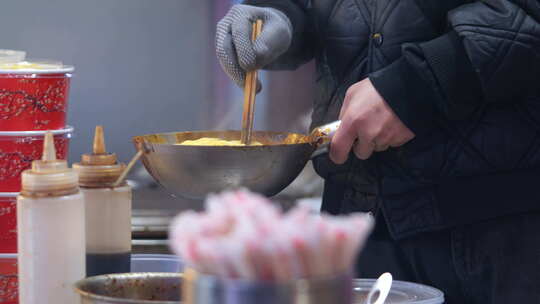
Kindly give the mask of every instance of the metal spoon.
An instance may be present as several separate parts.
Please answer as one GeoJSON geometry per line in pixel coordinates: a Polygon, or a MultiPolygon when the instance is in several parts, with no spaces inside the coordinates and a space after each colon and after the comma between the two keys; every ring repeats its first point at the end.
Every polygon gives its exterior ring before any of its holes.
{"type": "Polygon", "coordinates": [[[391,273],[383,273],[378,279],[373,286],[369,293],[365,302],[365,304],[384,304],[387,297],[390,291],[392,284],[393,279],[391,273]],[[376,300],[372,299],[377,295],[376,300]]]}

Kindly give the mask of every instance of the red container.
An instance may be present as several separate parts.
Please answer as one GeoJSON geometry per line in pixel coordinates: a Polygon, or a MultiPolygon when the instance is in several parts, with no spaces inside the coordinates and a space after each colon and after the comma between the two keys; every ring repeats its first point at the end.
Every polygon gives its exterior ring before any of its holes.
{"type": "Polygon", "coordinates": [[[18,303],[18,283],[17,260],[17,254],[0,254],[0,304],[14,304],[18,303]]]}
{"type": "Polygon", "coordinates": [[[17,223],[16,202],[18,193],[0,193],[0,254],[11,253],[17,253],[17,223]]]}
{"type": "MultiPolygon", "coordinates": [[[[0,192],[19,192],[21,187],[21,173],[25,170],[30,168],[33,160],[41,159],[43,146],[43,141],[46,131],[22,131],[20,132],[0,132],[0,192]]],[[[65,129],[52,131],[55,138],[55,145],[58,159],[66,159],[68,154],[69,142],[73,132],[73,128],[69,127],[65,129]]]]}
{"type": "Polygon", "coordinates": [[[14,64],[0,64],[0,131],[21,131],[62,129],[66,127],[66,115],[67,111],[70,80],[74,67],[59,64],[32,62],[22,62],[14,64]]]}

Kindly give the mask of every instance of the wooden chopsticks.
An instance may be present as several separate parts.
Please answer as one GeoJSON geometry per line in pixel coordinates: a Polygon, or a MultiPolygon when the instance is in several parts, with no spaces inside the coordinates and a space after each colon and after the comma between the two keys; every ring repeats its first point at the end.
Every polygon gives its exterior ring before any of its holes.
{"type": "MultiPolygon", "coordinates": [[[[241,143],[247,145],[251,143],[254,115],[258,73],[256,69],[252,71],[247,72],[246,77],[244,89],[244,100],[242,120],[241,139],[241,143]]],[[[258,20],[253,23],[252,37],[252,41],[255,41],[260,34],[262,30],[262,26],[263,24],[262,20],[258,20]]]]}

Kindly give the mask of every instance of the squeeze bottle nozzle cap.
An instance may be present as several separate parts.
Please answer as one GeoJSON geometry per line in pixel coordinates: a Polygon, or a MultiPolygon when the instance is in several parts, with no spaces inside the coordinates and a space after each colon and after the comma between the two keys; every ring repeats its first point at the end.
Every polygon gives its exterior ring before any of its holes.
{"type": "Polygon", "coordinates": [[[32,171],[42,173],[53,171],[68,170],[67,161],[63,160],[57,160],[56,155],[56,150],[54,144],[54,137],[51,132],[47,132],[44,139],[43,146],[43,151],[41,160],[36,160],[32,162],[32,171]]]}
{"type": "Polygon", "coordinates": [[[106,150],[104,135],[104,131],[102,126],[98,125],[95,129],[95,132],[93,144],[93,153],[83,154],[81,158],[81,165],[89,166],[106,165],[117,165],[117,159],[116,154],[112,153],[107,153],[106,150]]]}
{"type": "Polygon", "coordinates": [[[93,152],[81,155],[81,162],[73,165],[74,169],[79,173],[79,182],[81,186],[88,187],[107,187],[112,185],[121,174],[126,165],[118,163],[116,154],[112,153],[107,153],[106,150],[103,127],[99,125],[95,127],[95,133],[93,143],[93,152]]]}
{"type": "Polygon", "coordinates": [[[22,174],[22,192],[36,194],[44,193],[67,192],[71,192],[76,191],[78,184],[78,178],[76,172],[69,168],[66,160],[57,160],[53,134],[49,130],[46,134],[44,139],[42,159],[33,161],[32,164],[32,169],[24,171],[22,174]]]}

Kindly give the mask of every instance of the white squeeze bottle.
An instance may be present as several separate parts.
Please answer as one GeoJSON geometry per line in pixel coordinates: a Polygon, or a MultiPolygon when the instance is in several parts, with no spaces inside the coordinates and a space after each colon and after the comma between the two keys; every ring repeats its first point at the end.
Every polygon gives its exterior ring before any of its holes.
{"type": "Polygon", "coordinates": [[[86,219],[86,266],[87,276],[116,273],[125,273],[130,272],[131,249],[131,220],[132,192],[131,187],[124,183],[114,187],[115,183],[124,170],[126,166],[117,162],[116,154],[106,153],[103,128],[97,125],[95,133],[92,153],[82,155],[81,162],[72,166],[79,173],[79,185],[85,201],[86,219]]]}
{"type": "Polygon", "coordinates": [[[76,172],[69,168],[65,160],[56,160],[56,155],[52,133],[48,132],[45,137],[42,160],[33,161],[32,168],[22,173],[22,190],[17,199],[18,258],[19,284],[19,299],[21,304],[55,303],[77,303],[79,299],[73,288],[74,283],[85,277],[85,229],[84,222],[85,216],[83,199],[78,187],[78,177],[76,172]]]}

